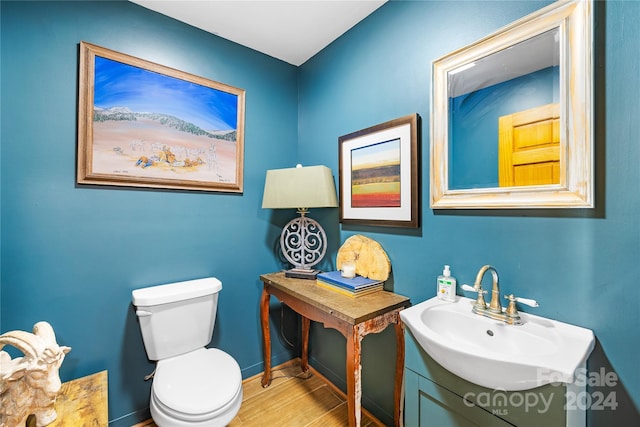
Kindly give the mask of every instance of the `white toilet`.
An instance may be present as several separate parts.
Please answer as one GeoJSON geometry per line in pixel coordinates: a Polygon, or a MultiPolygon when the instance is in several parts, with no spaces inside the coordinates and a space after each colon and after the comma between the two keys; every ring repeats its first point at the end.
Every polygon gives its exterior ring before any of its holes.
{"type": "Polygon", "coordinates": [[[151,391],[150,410],[154,422],[161,427],[205,426],[210,427],[227,426],[239,411],[242,400],[242,379],[239,365],[230,355],[218,349],[206,348],[212,337],[217,307],[218,293],[223,286],[217,278],[205,278],[139,289],[132,291],[132,298],[140,324],[144,344],[148,358],[157,362],[151,391]]]}

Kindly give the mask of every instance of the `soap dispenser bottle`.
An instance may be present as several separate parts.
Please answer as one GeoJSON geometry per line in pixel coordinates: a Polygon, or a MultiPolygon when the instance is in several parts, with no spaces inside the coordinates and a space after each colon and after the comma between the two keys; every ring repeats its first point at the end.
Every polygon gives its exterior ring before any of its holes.
{"type": "Polygon", "coordinates": [[[456,290],[457,286],[457,282],[455,278],[451,276],[450,266],[445,264],[442,275],[438,276],[437,281],[437,297],[443,300],[452,302],[455,301],[456,290]]]}

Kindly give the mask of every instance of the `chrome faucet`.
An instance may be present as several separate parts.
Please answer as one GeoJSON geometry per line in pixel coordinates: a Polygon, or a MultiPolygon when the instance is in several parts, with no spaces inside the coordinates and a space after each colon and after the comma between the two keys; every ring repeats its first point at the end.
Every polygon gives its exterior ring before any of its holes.
{"type": "Polygon", "coordinates": [[[504,312],[500,300],[499,276],[496,269],[490,265],[484,265],[479,271],[475,280],[474,286],[463,285],[462,288],[466,290],[477,292],[478,296],[473,306],[472,310],[474,313],[510,324],[517,325],[521,325],[522,321],[515,304],[516,302],[520,302],[537,308],[538,304],[535,300],[516,297],[512,294],[504,297],[510,301],[507,308],[504,312]],[[488,292],[482,289],[482,280],[486,271],[490,271],[493,277],[491,301],[488,308],[483,295],[488,292]]]}

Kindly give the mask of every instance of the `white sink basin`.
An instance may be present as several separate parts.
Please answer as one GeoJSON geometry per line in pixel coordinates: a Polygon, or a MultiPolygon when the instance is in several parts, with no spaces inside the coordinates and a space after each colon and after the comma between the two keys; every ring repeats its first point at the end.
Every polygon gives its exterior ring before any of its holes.
{"type": "Polygon", "coordinates": [[[585,367],[585,363],[595,344],[594,336],[591,330],[521,312],[523,325],[510,325],[472,313],[473,300],[457,296],[455,302],[448,302],[433,298],[400,312],[400,317],[422,347],[434,360],[451,372],[473,383],[489,388],[510,391],[526,390],[553,382],[572,383],[576,369],[585,367]]]}

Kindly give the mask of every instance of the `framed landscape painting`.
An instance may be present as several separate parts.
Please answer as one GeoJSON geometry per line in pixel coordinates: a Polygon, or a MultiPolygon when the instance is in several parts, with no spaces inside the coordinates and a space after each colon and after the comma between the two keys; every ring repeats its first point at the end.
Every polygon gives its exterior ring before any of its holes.
{"type": "Polygon", "coordinates": [[[77,182],[81,184],[94,184],[227,192],[243,192],[244,118],[245,91],[237,88],[87,43],[80,42],[80,66],[78,132],[78,157],[77,182]]]}
{"type": "Polygon", "coordinates": [[[418,139],[419,115],[413,114],[339,137],[340,222],[348,224],[373,225],[416,228],[419,226],[419,168],[418,139]]]}

